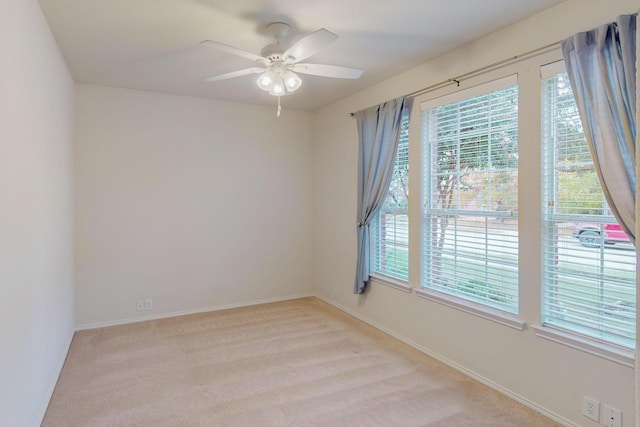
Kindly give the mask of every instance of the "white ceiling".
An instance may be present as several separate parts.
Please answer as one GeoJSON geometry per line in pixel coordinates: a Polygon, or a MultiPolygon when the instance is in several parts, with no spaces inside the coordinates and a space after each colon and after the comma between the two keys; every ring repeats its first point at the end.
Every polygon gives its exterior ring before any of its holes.
{"type": "Polygon", "coordinates": [[[282,101],[287,108],[314,110],[423,63],[430,59],[559,3],[564,0],[231,0],[39,0],[59,46],[75,80],[81,82],[247,103],[275,105],[275,98],[261,91],[255,84],[256,75],[209,83],[203,81],[207,77],[253,66],[252,61],[198,45],[201,40],[210,39],[258,54],[263,46],[274,42],[265,30],[268,23],[278,21],[289,23],[292,28],[283,44],[290,45],[305,35],[323,27],[341,36],[337,41],[305,62],[339,65],[363,69],[365,74],[358,80],[343,80],[303,75],[303,87],[282,101]]]}

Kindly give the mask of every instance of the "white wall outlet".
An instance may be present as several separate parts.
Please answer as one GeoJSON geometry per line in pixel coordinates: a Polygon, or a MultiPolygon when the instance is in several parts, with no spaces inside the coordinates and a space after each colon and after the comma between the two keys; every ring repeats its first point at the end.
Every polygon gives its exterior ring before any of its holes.
{"type": "Polygon", "coordinates": [[[144,300],[137,300],[136,303],[136,311],[140,311],[144,310],[144,300]]]}
{"type": "Polygon", "coordinates": [[[598,423],[600,419],[600,402],[594,399],[584,395],[583,400],[583,415],[588,418],[598,423]]]}
{"type": "Polygon", "coordinates": [[[146,310],[148,311],[153,309],[153,304],[152,299],[145,299],[144,302],[144,310],[146,310]]]}
{"type": "Polygon", "coordinates": [[[620,410],[605,404],[603,414],[603,423],[605,427],[622,427],[622,414],[620,410]]]}

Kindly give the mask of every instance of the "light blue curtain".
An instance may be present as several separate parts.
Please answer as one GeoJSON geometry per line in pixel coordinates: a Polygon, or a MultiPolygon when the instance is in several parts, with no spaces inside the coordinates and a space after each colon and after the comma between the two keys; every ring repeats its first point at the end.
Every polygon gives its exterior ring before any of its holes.
{"type": "Polygon", "coordinates": [[[371,220],[380,209],[386,196],[392,175],[400,135],[402,115],[406,105],[405,97],[398,98],[356,113],[359,136],[357,206],[357,261],[354,293],[359,294],[364,293],[370,274],[370,246],[369,225],[371,220]]]}
{"type": "Polygon", "coordinates": [[[613,214],[635,245],[635,223],[636,165],[635,148],[636,126],[636,14],[620,16],[614,23],[607,24],[590,31],[579,33],[563,41],[562,48],[566,66],[586,136],[605,197],[613,214]]]}

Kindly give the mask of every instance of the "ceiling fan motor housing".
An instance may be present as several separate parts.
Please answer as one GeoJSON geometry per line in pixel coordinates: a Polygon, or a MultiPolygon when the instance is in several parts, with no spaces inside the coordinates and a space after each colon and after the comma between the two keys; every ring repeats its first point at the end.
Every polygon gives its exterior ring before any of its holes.
{"type": "Polygon", "coordinates": [[[285,58],[281,57],[284,52],[281,45],[275,44],[271,44],[264,47],[261,51],[261,56],[267,59],[271,63],[279,62],[284,60],[285,58]]]}
{"type": "Polygon", "coordinates": [[[276,39],[276,43],[265,46],[261,51],[261,56],[267,59],[272,63],[279,62],[289,59],[283,57],[284,50],[280,44],[280,41],[287,36],[290,28],[288,24],[280,22],[275,22],[267,25],[267,31],[276,39]]]}

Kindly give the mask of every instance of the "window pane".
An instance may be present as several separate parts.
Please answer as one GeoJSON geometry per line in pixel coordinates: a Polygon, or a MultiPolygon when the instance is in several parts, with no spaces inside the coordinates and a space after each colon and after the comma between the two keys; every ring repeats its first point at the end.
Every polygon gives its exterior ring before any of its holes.
{"type": "Polygon", "coordinates": [[[422,286],[513,313],[518,313],[518,232],[517,228],[518,138],[518,94],[517,85],[506,88],[422,111],[423,177],[424,199],[422,249],[423,267],[422,286]]]}
{"type": "Polygon", "coordinates": [[[543,323],[629,348],[635,348],[635,272],[636,266],[635,249],[610,212],[603,195],[584,134],[566,72],[542,80],[543,189],[543,323]]]}
{"type": "Polygon", "coordinates": [[[381,209],[372,222],[370,227],[372,250],[372,271],[402,280],[408,280],[408,204],[409,140],[408,136],[409,120],[408,115],[403,117],[397,156],[387,196],[381,209]]]}

